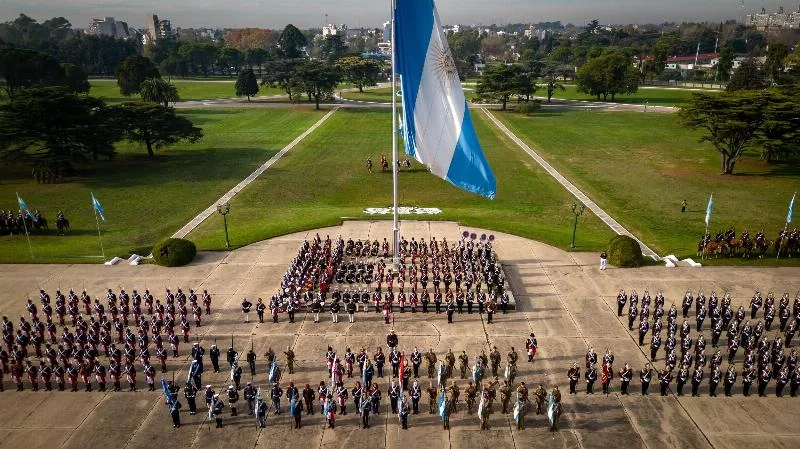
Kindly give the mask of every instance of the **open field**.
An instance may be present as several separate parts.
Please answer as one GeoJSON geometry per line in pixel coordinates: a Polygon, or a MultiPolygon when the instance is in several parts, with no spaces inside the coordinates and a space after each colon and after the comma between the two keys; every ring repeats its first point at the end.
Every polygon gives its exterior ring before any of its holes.
{"type": "MultiPolygon", "coordinates": [[[[533,146],[555,167],[621,223],[662,255],[695,256],[697,242],[704,231],[705,210],[709,194],[714,193],[714,206],[710,227],[711,234],[734,225],[739,232],[749,228],[752,236],[763,227],[769,239],[773,239],[784,225],[789,201],[800,183],[800,169],[790,164],[767,165],[751,155],[737,163],[735,176],[719,176],[717,153],[707,144],[698,143],[699,133],[690,132],[680,126],[675,114],[646,114],[634,112],[572,112],[540,113],[530,118],[510,113],[497,115],[510,129],[533,146]],[[688,200],[688,212],[680,214],[680,202],[688,200]]],[[[736,259],[722,259],[722,263],[736,263],[736,259]]],[[[761,263],[775,263],[769,259],[761,263]]]]}
{"type": "MultiPolygon", "coordinates": [[[[293,139],[321,117],[321,113],[303,109],[267,109],[225,110],[203,109],[181,112],[204,130],[205,137],[194,145],[180,144],[165,150],[156,150],[156,158],[147,158],[144,148],[128,144],[120,145],[117,160],[79,168],[78,176],[58,184],[36,184],[27,169],[12,170],[7,168],[0,169],[0,209],[16,209],[15,191],[32,207],[43,212],[53,228],[56,210],[63,209],[73,228],[67,237],[59,237],[54,230],[47,235],[34,235],[31,240],[37,261],[83,262],[100,260],[79,257],[101,254],[89,193],[94,192],[105,208],[107,222],[102,224],[106,254],[110,256],[129,254],[133,249],[145,254],[156,241],[170,235],[293,139]]],[[[25,236],[0,236],[0,262],[31,262],[25,236]]]]}
{"type": "MultiPolygon", "coordinates": [[[[635,94],[617,95],[615,101],[618,103],[641,104],[646,104],[657,106],[679,106],[687,102],[690,98],[693,91],[688,89],[670,88],[653,88],[645,86],[641,86],[635,94]]],[[[597,101],[596,97],[578,91],[576,86],[572,84],[567,84],[564,91],[558,90],[554,92],[553,98],[562,99],[570,99],[592,101],[597,101]]],[[[541,97],[546,97],[546,90],[543,86],[539,86],[535,95],[541,97]]],[[[718,90],[704,90],[704,92],[713,94],[719,92],[718,90]]],[[[610,96],[606,101],[611,101],[610,96]]],[[[601,96],[600,101],[604,101],[601,96]]]]}
{"type": "MultiPolygon", "coordinates": [[[[181,101],[192,100],[199,100],[223,98],[231,98],[235,97],[235,90],[234,86],[235,80],[223,81],[192,81],[188,80],[172,79],[170,82],[176,85],[181,101]]],[[[101,98],[110,103],[117,103],[127,101],[134,101],[139,99],[138,95],[127,97],[121,95],[115,80],[90,80],[91,87],[90,95],[101,98]]],[[[278,95],[286,93],[283,90],[261,86],[258,95],[278,95]]],[[[247,98],[242,97],[244,101],[247,98]]]]}
{"type": "MultiPolygon", "coordinates": [[[[232,246],[240,246],[282,234],[338,224],[342,217],[366,218],[363,208],[391,206],[391,173],[381,173],[378,163],[381,154],[391,155],[390,116],[389,111],[343,110],[337,112],[313,134],[290,152],[233,200],[228,222],[232,246]],[[369,156],[375,164],[375,173],[369,175],[363,165],[369,156]]],[[[431,217],[438,220],[456,220],[467,226],[476,226],[531,237],[565,249],[570,242],[574,217],[567,207],[574,199],[504,136],[487,122],[482,113],[473,111],[473,116],[479,137],[498,180],[498,196],[491,202],[460,190],[429,174],[425,168],[415,163],[411,172],[400,172],[400,205],[441,208],[444,214],[431,217]]],[[[613,232],[588,212],[579,222],[577,244],[580,250],[599,250],[605,246],[613,232]]],[[[202,249],[222,249],[224,245],[222,218],[214,215],[188,236],[202,249]]]]}
{"type": "MultiPolygon", "coordinates": [[[[353,100],[384,103],[389,103],[392,101],[391,92],[391,88],[368,88],[362,93],[356,91],[346,92],[342,92],[342,97],[349,100],[353,100]]],[[[470,91],[464,91],[465,97],[469,102],[475,97],[474,92],[470,91]]],[[[398,102],[401,102],[400,97],[398,97],[398,102]]]]}

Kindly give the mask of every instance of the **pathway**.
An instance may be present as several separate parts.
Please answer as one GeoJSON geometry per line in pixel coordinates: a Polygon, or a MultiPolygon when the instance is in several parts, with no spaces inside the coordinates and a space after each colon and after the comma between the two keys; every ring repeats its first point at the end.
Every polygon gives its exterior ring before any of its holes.
{"type": "Polygon", "coordinates": [[[288,152],[324,123],[329,117],[339,109],[339,107],[334,107],[313,125],[287,145],[242,181],[226,193],[179,230],[171,237],[176,238],[183,238],[213,214],[217,209],[217,205],[229,202],[232,198],[256,179],[288,152]]]}
{"type": "Polygon", "coordinates": [[[626,235],[632,237],[640,244],[643,254],[659,261],[661,257],[657,254],[612,217],[554,168],[543,158],[529,146],[513,133],[489,111],[485,108],[481,108],[482,110],[492,122],[545,170],[549,174],[554,178],[605,223],[615,232],[619,235],[626,235]]]}

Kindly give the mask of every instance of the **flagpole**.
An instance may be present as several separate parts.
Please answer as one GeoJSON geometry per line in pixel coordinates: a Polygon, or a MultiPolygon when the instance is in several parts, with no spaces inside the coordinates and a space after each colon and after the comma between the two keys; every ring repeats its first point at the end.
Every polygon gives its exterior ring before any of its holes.
{"type": "Polygon", "coordinates": [[[101,250],[102,255],[103,259],[105,259],[105,255],[104,250],[100,229],[98,216],[96,208],[93,207],[96,220],[96,222],[98,234],[101,250]]]}
{"type": "MultiPolygon", "coordinates": [[[[23,224],[29,248],[29,251],[32,259],[36,258],[35,257],[32,250],[32,247],[26,222],[25,218],[27,217],[23,216],[23,224]]],[[[26,211],[27,214],[30,215],[29,212],[26,211]]]]}
{"type": "Polygon", "coordinates": [[[392,75],[391,79],[392,99],[392,162],[393,194],[393,238],[394,252],[393,263],[396,268],[399,264],[399,229],[398,206],[398,146],[397,123],[396,61],[396,47],[395,4],[396,0],[391,0],[391,44],[392,52],[391,59],[392,75]]]}

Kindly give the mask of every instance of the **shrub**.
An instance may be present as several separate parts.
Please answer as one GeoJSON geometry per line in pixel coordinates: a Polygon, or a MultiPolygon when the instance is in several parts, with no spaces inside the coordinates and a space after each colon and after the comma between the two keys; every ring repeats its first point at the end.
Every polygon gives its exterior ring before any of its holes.
{"type": "Polygon", "coordinates": [[[155,262],[159,265],[170,267],[184,266],[193,260],[197,252],[195,244],[189,240],[169,238],[160,242],[153,247],[153,255],[155,262]]]}
{"type": "Polygon", "coordinates": [[[617,267],[637,267],[642,265],[644,260],[640,246],[636,240],[626,235],[618,235],[609,241],[608,258],[608,263],[617,267]]]}
{"type": "Polygon", "coordinates": [[[541,102],[538,100],[532,100],[527,102],[517,105],[516,110],[518,112],[525,115],[532,115],[536,112],[540,110],[541,106],[541,102]]]}

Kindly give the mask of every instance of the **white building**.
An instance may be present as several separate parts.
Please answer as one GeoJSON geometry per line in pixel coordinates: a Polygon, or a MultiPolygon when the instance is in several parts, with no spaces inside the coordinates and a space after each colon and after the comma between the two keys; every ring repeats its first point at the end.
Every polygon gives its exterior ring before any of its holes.
{"type": "Polygon", "coordinates": [[[136,32],[128,27],[127,23],[122,21],[117,21],[112,17],[105,17],[102,19],[92,18],[90,23],[85,32],[90,35],[100,35],[109,36],[121,39],[127,39],[135,36],[136,32]]]}
{"type": "Polygon", "coordinates": [[[323,38],[330,36],[341,35],[346,36],[347,26],[343,24],[342,25],[326,24],[322,29],[322,34],[323,38]]]}

